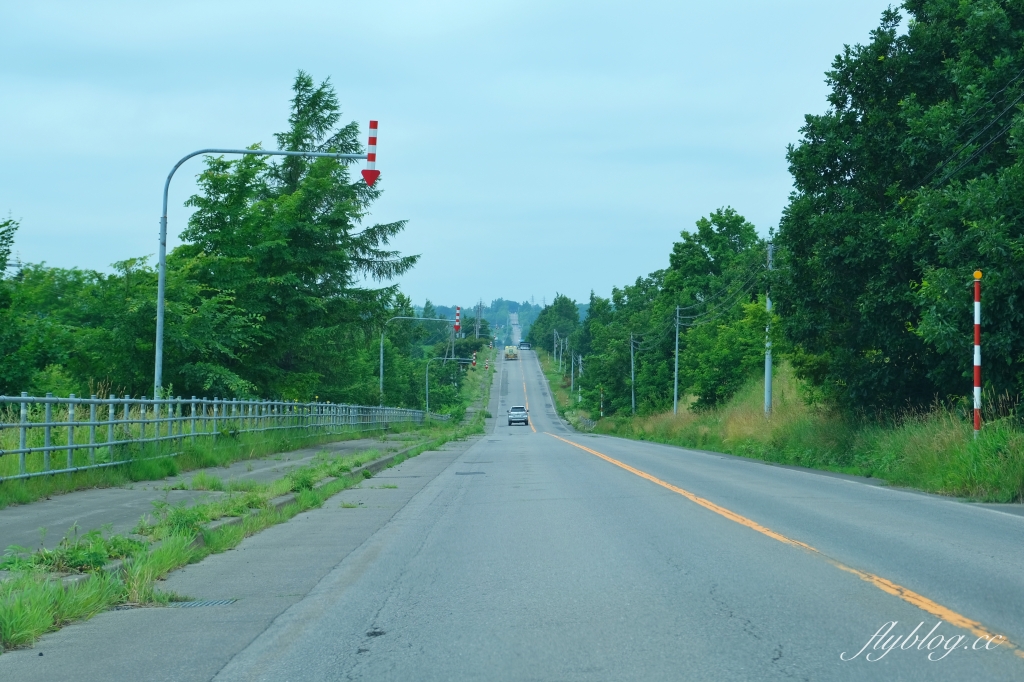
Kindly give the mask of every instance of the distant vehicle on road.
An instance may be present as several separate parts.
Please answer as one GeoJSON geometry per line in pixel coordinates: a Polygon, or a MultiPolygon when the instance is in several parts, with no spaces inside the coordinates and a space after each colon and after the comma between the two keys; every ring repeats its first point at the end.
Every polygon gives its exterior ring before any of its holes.
{"type": "Polygon", "coordinates": [[[518,360],[518,349],[515,345],[505,346],[505,360],[518,360]]]}
{"type": "Polygon", "coordinates": [[[523,350],[530,350],[531,348],[531,344],[526,342],[522,342],[519,344],[519,348],[523,350]]]}
{"type": "Polygon", "coordinates": [[[509,409],[508,416],[508,425],[510,426],[516,423],[522,423],[524,426],[529,424],[528,410],[523,406],[514,406],[509,409]]]}

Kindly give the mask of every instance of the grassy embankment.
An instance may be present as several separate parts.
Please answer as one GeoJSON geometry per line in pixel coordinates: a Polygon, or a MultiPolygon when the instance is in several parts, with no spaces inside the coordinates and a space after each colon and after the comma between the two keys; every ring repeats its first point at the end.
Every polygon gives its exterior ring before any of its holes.
{"type": "MultiPolygon", "coordinates": [[[[477,359],[477,367],[468,369],[462,388],[461,393],[465,407],[474,407],[478,410],[473,415],[473,422],[480,420],[479,433],[483,432],[483,418],[491,416],[486,410],[495,373],[498,348],[485,348],[479,351],[477,359]],[[483,368],[487,365],[488,369],[483,368]]],[[[465,408],[461,413],[465,415],[465,408]]]]}
{"type": "MultiPolygon", "coordinates": [[[[599,420],[594,432],[733,454],[773,462],[880,478],[893,485],[990,502],[1019,502],[1024,500],[1024,429],[1010,417],[986,422],[979,438],[974,441],[971,423],[964,414],[939,406],[924,412],[905,413],[887,422],[854,419],[806,404],[800,382],[785,362],[777,368],[773,389],[773,415],[767,420],[763,412],[763,380],[753,380],[721,408],[697,413],[681,407],[679,416],[670,412],[636,417],[620,416],[599,420]]],[[[574,411],[548,353],[540,356],[555,395],[559,411],[576,425],[586,413],[574,411]]]]}
{"type": "MultiPolygon", "coordinates": [[[[0,510],[12,504],[25,504],[52,496],[82,489],[122,486],[137,481],[158,480],[194,469],[228,465],[235,462],[332,442],[380,436],[384,431],[355,431],[336,434],[306,434],[286,430],[258,433],[235,433],[223,432],[215,439],[209,436],[200,436],[193,441],[186,435],[179,444],[131,444],[117,447],[116,458],[126,460],[122,465],[35,478],[0,482],[0,510]],[[177,452],[175,457],[156,457],[177,452]]],[[[0,476],[17,474],[17,457],[9,455],[0,459],[0,476]]],[[[422,427],[411,424],[393,424],[388,432],[414,431],[422,427]]],[[[66,442],[66,431],[58,428],[53,430],[54,444],[60,445],[66,442]]],[[[40,453],[30,455],[29,470],[40,470],[40,453]]],[[[75,453],[75,464],[80,466],[88,463],[88,453],[81,451],[75,453]]],[[[97,461],[110,461],[106,446],[98,448],[97,461]]],[[[88,437],[87,429],[79,428],[76,435],[76,443],[88,437]]],[[[17,429],[8,429],[2,435],[6,438],[17,438],[17,429]]],[[[53,456],[57,467],[62,463],[63,453],[59,452],[53,456]]],[[[3,443],[4,450],[18,447],[15,443],[3,443]]],[[[36,438],[42,438],[42,433],[31,433],[36,438]]],[[[62,419],[61,415],[55,413],[54,420],[62,419]]],[[[29,446],[38,445],[30,440],[29,446]]]]}
{"type": "Polygon", "coordinates": [[[542,349],[535,349],[542,371],[548,382],[557,412],[579,430],[589,430],[583,421],[591,418],[590,412],[578,408],[578,395],[575,391],[570,395],[570,381],[568,376],[563,376],[550,353],[542,349]]]}
{"type": "MultiPolygon", "coordinates": [[[[12,572],[0,585],[0,650],[30,645],[45,633],[118,605],[164,605],[189,598],[156,590],[155,583],[175,569],[236,546],[245,538],[291,518],[304,511],[322,506],[330,497],[370,476],[368,471],[356,478],[349,472],[381,455],[375,449],[339,458],[322,452],[310,463],[273,482],[225,481],[203,472],[194,476],[188,487],[227,493],[218,500],[193,506],[158,505],[152,518],[141,519],[134,537],[106,536],[98,530],[64,540],[55,551],[10,547],[0,563],[0,569],[12,572]],[[240,517],[242,522],[210,530],[206,524],[225,517],[240,517]],[[270,505],[270,501],[292,491],[296,499],[278,510],[270,505]],[[59,578],[68,574],[83,574],[87,579],[65,585],[59,578]],[[103,570],[119,559],[122,565],[112,571],[103,570]]],[[[485,412],[480,410],[464,423],[431,421],[416,432],[421,443],[395,460],[390,466],[454,440],[483,432],[485,412]]],[[[493,377],[493,355],[490,371],[469,370],[461,392],[465,406],[484,403],[493,377]]]]}

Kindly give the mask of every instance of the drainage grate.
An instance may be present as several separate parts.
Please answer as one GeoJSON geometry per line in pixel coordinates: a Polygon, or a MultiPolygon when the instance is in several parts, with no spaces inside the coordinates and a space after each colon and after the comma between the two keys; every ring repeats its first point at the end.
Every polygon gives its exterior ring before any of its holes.
{"type": "Polygon", "coordinates": [[[229,605],[237,601],[237,599],[225,599],[221,600],[207,600],[183,602],[173,602],[168,604],[169,607],[180,608],[188,608],[205,607],[229,605]]]}

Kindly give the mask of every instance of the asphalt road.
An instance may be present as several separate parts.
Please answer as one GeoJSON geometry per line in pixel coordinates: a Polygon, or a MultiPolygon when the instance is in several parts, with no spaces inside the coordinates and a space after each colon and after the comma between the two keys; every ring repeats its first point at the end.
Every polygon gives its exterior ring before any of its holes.
{"type": "MultiPolygon", "coordinates": [[[[520,361],[501,363],[489,410],[500,417],[513,404],[529,404],[532,425],[509,427],[499,417],[485,436],[458,452],[423,455],[393,470],[398,489],[370,491],[391,506],[357,543],[347,534],[343,509],[320,509],[244,542],[239,551],[213,557],[183,572],[191,594],[235,570],[245,551],[273,556],[305,552],[325,568],[294,587],[294,598],[276,610],[245,612],[246,597],[214,617],[200,608],[161,623],[158,637],[142,626],[122,627],[115,612],[57,634],[39,646],[87,652],[89,637],[138,653],[137,664],[161,679],[275,680],[1003,680],[1024,679],[1024,560],[1024,518],[946,499],[876,486],[858,480],[771,466],[732,457],[572,432],[556,419],[533,352],[522,352],[520,361]],[[322,528],[315,542],[303,539],[304,528],[322,528]],[[337,551],[331,538],[345,538],[351,546],[337,551]]],[[[25,680],[58,673],[17,652],[0,657],[0,675],[25,680]]],[[[127,676],[126,668],[78,666],[78,679],[127,676]]],[[[246,580],[259,584],[259,561],[246,565],[246,580]]],[[[275,564],[274,577],[289,568],[275,564]]]]}
{"type": "Polygon", "coordinates": [[[348,679],[386,680],[927,679],[1024,679],[1024,660],[1007,644],[985,651],[987,633],[1024,643],[1024,582],[1021,578],[1024,519],[937,498],[708,454],[572,433],[555,418],[534,352],[523,352],[521,361],[502,363],[499,414],[520,401],[529,405],[533,425],[509,427],[501,421],[410,503],[389,526],[324,579],[308,597],[290,609],[221,671],[217,680],[348,679]],[[898,648],[870,663],[883,649],[858,652],[887,622],[896,621],[888,636],[915,634],[937,648],[898,648]],[[694,495],[704,504],[642,476],[643,472],[694,495]],[[577,443],[637,470],[631,471],[565,441],[577,443]],[[978,622],[965,628],[948,624],[960,615],[978,622]]]}

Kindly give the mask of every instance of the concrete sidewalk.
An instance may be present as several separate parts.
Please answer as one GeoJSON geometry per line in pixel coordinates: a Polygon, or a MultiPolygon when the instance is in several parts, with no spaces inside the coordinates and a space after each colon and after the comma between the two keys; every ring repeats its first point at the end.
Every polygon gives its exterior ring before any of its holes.
{"type": "Polygon", "coordinates": [[[225,481],[242,480],[270,482],[286,475],[289,471],[307,464],[320,452],[326,452],[333,456],[348,456],[371,450],[379,450],[382,456],[407,447],[417,441],[401,439],[409,434],[394,434],[385,439],[361,439],[322,444],[256,459],[240,461],[228,466],[193,470],[176,476],[156,481],[140,481],[125,487],[82,490],[23,505],[12,506],[0,511],[0,554],[11,545],[33,548],[42,546],[53,548],[76,526],[80,534],[109,525],[114,534],[128,534],[144,515],[153,512],[153,502],[162,501],[175,505],[198,503],[224,495],[218,492],[169,489],[178,486],[187,487],[193,477],[202,472],[225,481]]]}
{"type": "Polygon", "coordinates": [[[421,491],[428,494],[425,504],[445,502],[433,499],[441,489],[429,484],[481,439],[474,437],[449,443],[440,450],[425,452],[330,498],[322,508],[311,510],[244,540],[237,548],[174,572],[159,588],[202,600],[235,602],[201,608],[156,607],[106,611],[86,622],[74,624],[42,638],[34,647],[0,654],[0,679],[24,682],[64,679],[89,680],[209,680],[288,608],[305,597],[320,580],[382,528],[421,491]]]}

